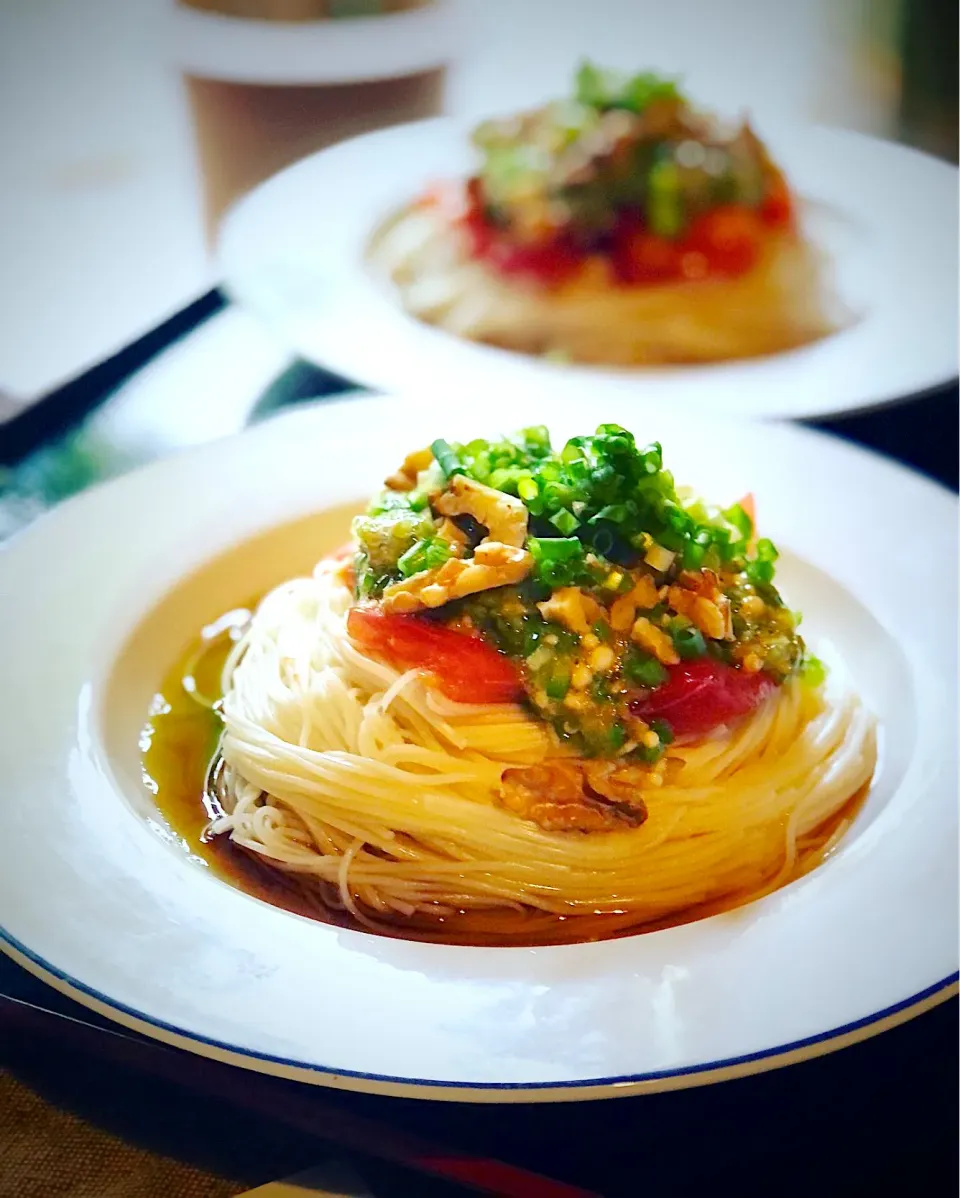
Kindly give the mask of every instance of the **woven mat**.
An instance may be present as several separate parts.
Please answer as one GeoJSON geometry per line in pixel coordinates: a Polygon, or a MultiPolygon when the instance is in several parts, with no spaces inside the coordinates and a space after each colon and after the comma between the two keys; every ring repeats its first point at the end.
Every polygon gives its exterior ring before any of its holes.
{"type": "Polygon", "coordinates": [[[230,1198],[245,1188],[165,1157],[150,1154],[94,1127],[48,1103],[9,1074],[0,1072],[0,1198],[230,1198]]]}

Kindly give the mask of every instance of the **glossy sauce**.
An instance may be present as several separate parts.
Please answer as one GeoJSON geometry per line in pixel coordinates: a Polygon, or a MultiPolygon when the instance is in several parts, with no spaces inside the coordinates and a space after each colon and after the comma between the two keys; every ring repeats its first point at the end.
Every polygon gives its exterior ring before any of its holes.
{"type": "MultiPolygon", "coordinates": [[[[195,693],[209,700],[219,699],[221,670],[248,611],[238,608],[204,630],[204,639],[191,645],[163,680],[141,735],[144,780],[166,822],[188,850],[220,878],[252,896],[295,913],[338,926],[405,939],[478,946],[532,946],[600,940],[637,932],[679,925],[736,908],[760,896],[764,891],[734,894],[713,903],[690,908],[664,921],[644,923],[632,912],[563,916],[532,910],[463,912],[451,917],[375,918],[361,922],[331,902],[337,898],[331,891],[268,866],[223,836],[207,837],[205,831],[216,810],[205,795],[206,776],[217,749],[222,724],[215,710],[196,701],[195,693]]],[[[866,786],[820,829],[816,845],[804,854],[791,881],[819,863],[819,853],[842,824],[851,822],[864,802],[866,786]]]]}

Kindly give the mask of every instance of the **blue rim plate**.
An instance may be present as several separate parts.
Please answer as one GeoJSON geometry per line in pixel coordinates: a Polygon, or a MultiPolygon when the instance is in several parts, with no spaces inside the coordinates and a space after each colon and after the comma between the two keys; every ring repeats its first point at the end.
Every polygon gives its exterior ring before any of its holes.
{"type": "Polygon", "coordinates": [[[581,404],[499,395],[479,409],[371,398],[296,411],[243,435],[166,460],[66,503],[0,550],[0,619],[8,632],[0,699],[7,723],[0,748],[5,834],[0,845],[0,898],[4,948],[20,963],[80,1002],[149,1036],[248,1068],[326,1085],[407,1096],[496,1102],[583,1099],[700,1084],[792,1063],[873,1035],[936,1004],[957,990],[956,633],[956,501],[947,492],[901,468],[821,434],[780,425],[737,425],[646,414],[640,428],[629,400],[584,415],[581,404]],[[560,439],[602,419],[632,424],[641,438],[659,438],[676,476],[719,500],[754,490],[762,528],[781,545],[787,597],[804,611],[807,638],[835,646],[880,722],[883,753],[871,793],[839,848],[824,865],[784,889],[732,912],[671,929],[606,942],[541,948],[468,948],[406,942],[328,926],[277,909],[212,876],[164,827],[141,777],[137,735],[159,678],[203,622],[289,573],[300,572],[342,538],[349,507],[363,500],[407,446],[548,422],[560,439]]]}

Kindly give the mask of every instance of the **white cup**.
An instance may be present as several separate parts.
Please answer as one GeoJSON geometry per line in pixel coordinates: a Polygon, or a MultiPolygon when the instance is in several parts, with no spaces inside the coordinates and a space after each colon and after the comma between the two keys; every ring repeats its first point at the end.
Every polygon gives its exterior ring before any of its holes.
{"type": "Polygon", "coordinates": [[[168,6],[166,29],[169,55],[182,73],[192,115],[203,187],[207,236],[212,241],[223,213],[233,202],[269,176],[303,156],[351,136],[382,127],[438,115],[443,109],[447,68],[457,53],[459,27],[448,0],[252,0],[181,0],[168,6]],[[363,10],[369,15],[336,16],[363,10]]]}

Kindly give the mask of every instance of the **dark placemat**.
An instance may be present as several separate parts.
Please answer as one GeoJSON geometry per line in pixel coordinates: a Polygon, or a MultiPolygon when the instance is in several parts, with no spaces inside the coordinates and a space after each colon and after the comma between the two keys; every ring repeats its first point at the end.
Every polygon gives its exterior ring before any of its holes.
{"type": "Polygon", "coordinates": [[[9,1069],[45,1098],[153,1154],[181,1159],[210,1173],[254,1184],[326,1159],[333,1145],[359,1163],[363,1177],[374,1180],[367,1166],[373,1160],[383,1180],[377,1193],[427,1193],[410,1182],[410,1172],[378,1156],[377,1129],[362,1123],[360,1140],[344,1142],[343,1121],[374,1121],[383,1136],[411,1135],[439,1146],[436,1152],[450,1158],[455,1152],[491,1156],[606,1195],[727,1193],[741,1195],[876,1194],[902,1187],[908,1194],[936,1195],[957,1193],[957,1004],[954,1000],[873,1040],[786,1069],[697,1089],[590,1103],[518,1106],[440,1104],[327,1091],[254,1075],[131,1038],[129,1061],[103,1063],[102,1045],[78,1043],[78,1037],[9,1037],[4,1053],[9,1069]],[[159,1052],[172,1060],[172,1072],[158,1078],[154,1057],[159,1052]]]}

